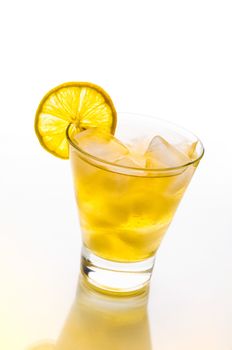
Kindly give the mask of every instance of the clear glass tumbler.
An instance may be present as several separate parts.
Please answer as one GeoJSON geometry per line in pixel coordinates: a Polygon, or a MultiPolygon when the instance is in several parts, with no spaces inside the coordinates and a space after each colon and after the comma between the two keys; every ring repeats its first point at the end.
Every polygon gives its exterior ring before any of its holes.
{"type": "Polygon", "coordinates": [[[184,165],[172,167],[162,167],[158,169],[134,167],[115,164],[98,158],[86,152],[77,145],[71,132],[67,129],[67,135],[70,145],[70,157],[72,165],[76,198],[79,211],[80,221],[83,240],[82,259],[82,272],[89,282],[97,288],[114,293],[133,293],[144,288],[148,284],[151,277],[157,250],[181,199],[204,153],[204,149],[200,140],[193,134],[171,123],[147,116],[126,113],[119,114],[115,136],[126,144],[140,138],[140,152],[145,152],[149,141],[156,135],[160,135],[172,145],[184,148],[194,146],[194,154],[184,165]]]}

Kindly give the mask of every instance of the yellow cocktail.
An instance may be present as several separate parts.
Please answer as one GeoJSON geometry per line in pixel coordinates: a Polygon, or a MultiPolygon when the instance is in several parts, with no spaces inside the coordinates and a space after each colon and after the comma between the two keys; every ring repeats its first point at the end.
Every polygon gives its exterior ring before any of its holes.
{"type": "Polygon", "coordinates": [[[110,97],[102,88],[92,83],[80,82],[63,83],[49,91],[40,102],[35,119],[35,130],[41,144],[48,151],[58,157],[71,160],[74,178],[74,184],[79,213],[83,239],[82,260],[82,273],[92,285],[103,290],[124,293],[140,290],[149,282],[154,264],[155,254],[183,195],[204,152],[201,142],[192,134],[167,122],[139,115],[118,114],[110,97]]]}
{"type": "MultiPolygon", "coordinates": [[[[143,125],[147,123],[146,117],[136,116],[120,115],[121,123],[116,131],[116,137],[93,127],[80,133],[68,132],[76,198],[78,207],[84,247],[83,252],[83,271],[92,279],[92,283],[100,287],[103,282],[94,280],[100,267],[102,278],[107,289],[107,271],[115,270],[122,273],[121,267],[129,267],[125,271],[129,273],[131,268],[135,273],[137,268],[151,272],[154,262],[154,256],[169,225],[180,201],[195,171],[203,152],[203,148],[200,142],[190,133],[174,127],[148,117],[148,126],[142,138],[134,140],[134,136],[139,137],[143,125]],[[135,125],[130,129],[124,124],[125,120],[132,125],[132,118],[134,123],[137,119],[137,134],[132,136],[132,140],[125,141],[134,129],[135,125]],[[118,140],[122,133],[123,142],[118,140]],[[141,262],[143,267],[139,267],[141,262]]],[[[113,291],[122,288],[118,281],[118,287],[109,288],[113,291]]],[[[148,277],[147,273],[142,282],[142,285],[148,277]]],[[[130,274],[125,274],[126,279],[130,274]]],[[[130,285],[126,289],[130,290],[130,285]]]]}
{"type": "Polygon", "coordinates": [[[107,166],[103,168],[92,160],[81,156],[73,149],[71,155],[73,164],[74,180],[76,196],[80,215],[80,221],[83,234],[83,244],[95,254],[103,258],[119,262],[132,262],[142,260],[154,255],[182,197],[187,186],[195,170],[194,164],[189,166],[185,169],[177,170],[176,174],[168,176],[155,176],[151,173],[142,172],[136,176],[134,175],[118,172],[122,169],[111,166],[107,166]]]}

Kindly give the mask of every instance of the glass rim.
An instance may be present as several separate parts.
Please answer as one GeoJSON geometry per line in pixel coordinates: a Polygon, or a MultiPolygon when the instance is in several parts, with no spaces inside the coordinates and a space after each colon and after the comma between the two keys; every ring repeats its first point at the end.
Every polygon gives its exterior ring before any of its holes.
{"type": "Polygon", "coordinates": [[[172,167],[153,168],[137,167],[132,167],[114,163],[95,156],[85,151],[74,142],[71,138],[70,133],[69,135],[70,127],[74,124],[70,123],[66,130],[66,136],[69,143],[72,146],[78,151],[86,157],[98,162],[104,165],[104,164],[112,167],[130,171],[135,172],[142,172],[147,171],[151,174],[162,173],[176,171],[180,170],[196,163],[200,161],[204,155],[205,151],[202,141],[193,133],[187,129],[179,125],[164,119],[156,117],[151,115],[135,113],[131,112],[118,112],[117,115],[125,114],[149,118],[161,122],[165,123],[184,131],[196,138],[196,141],[200,143],[201,149],[201,154],[197,158],[190,161],[184,164],[178,166],[172,167]]]}

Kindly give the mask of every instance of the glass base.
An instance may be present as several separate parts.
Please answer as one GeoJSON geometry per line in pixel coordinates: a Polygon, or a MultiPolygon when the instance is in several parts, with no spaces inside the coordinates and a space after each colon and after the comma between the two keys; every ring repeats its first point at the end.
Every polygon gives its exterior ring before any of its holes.
{"type": "Polygon", "coordinates": [[[129,293],[129,294],[141,291],[148,286],[151,276],[155,260],[155,256],[142,261],[129,263],[124,263],[116,262],[104,259],[97,256],[84,246],[82,252],[82,256],[81,269],[82,273],[86,278],[89,283],[96,288],[100,290],[109,292],[114,293],[129,293]]]}

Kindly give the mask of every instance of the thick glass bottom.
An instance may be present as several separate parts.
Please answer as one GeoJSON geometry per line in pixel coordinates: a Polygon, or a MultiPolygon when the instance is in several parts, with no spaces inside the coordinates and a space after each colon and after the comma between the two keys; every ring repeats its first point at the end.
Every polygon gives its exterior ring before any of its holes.
{"type": "Polygon", "coordinates": [[[155,256],[139,262],[133,262],[123,263],[111,261],[98,257],[85,247],[83,247],[82,252],[82,260],[81,267],[82,273],[86,278],[89,283],[96,288],[108,292],[115,293],[128,294],[135,293],[141,291],[148,286],[151,276],[155,260],[155,256]]]}

